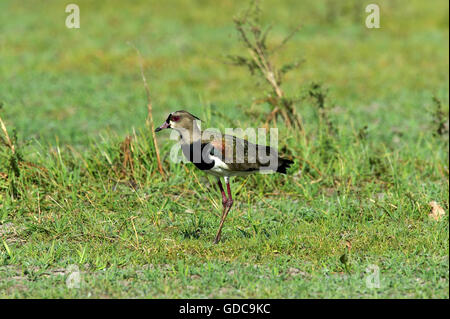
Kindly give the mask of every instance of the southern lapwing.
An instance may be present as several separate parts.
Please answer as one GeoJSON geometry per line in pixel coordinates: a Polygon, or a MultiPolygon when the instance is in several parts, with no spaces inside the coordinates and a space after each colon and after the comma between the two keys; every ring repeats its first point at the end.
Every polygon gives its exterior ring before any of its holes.
{"type": "Polygon", "coordinates": [[[225,220],[233,204],[230,183],[230,176],[241,176],[259,172],[277,172],[286,174],[286,170],[293,162],[293,161],[279,157],[276,150],[268,146],[259,145],[251,143],[246,140],[230,135],[221,135],[214,131],[201,131],[196,121],[198,118],[186,111],[181,110],[169,114],[165,122],[154,131],[158,132],[170,128],[176,130],[180,135],[181,148],[184,156],[198,168],[217,177],[217,182],[222,195],[222,203],[223,207],[221,220],[214,243],[219,243],[221,236],[221,231],[225,220]],[[227,196],[221,182],[220,177],[224,178],[226,184],[228,197],[227,196]]]}

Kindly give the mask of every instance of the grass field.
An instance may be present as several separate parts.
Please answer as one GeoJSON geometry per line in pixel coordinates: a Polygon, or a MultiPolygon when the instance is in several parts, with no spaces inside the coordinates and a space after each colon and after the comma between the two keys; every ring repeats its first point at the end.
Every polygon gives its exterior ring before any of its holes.
{"type": "Polygon", "coordinates": [[[233,26],[233,17],[248,6],[241,1],[136,1],[126,6],[123,1],[75,1],[81,10],[81,29],[66,29],[65,1],[0,1],[0,113],[16,151],[0,142],[0,297],[6,298],[382,298],[449,298],[449,155],[448,132],[439,135],[439,124],[448,125],[449,101],[449,24],[448,1],[380,0],[381,29],[365,28],[365,6],[374,1],[263,1],[262,22],[274,24],[268,43],[275,46],[300,23],[302,28],[275,58],[277,63],[304,58],[302,66],[288,74],[282,86],[289,95],[298,97],[297,109],[304,121],[305,132],[290,129],[279,119],[279,149],[296,160],[289,175],[262,175],[232,179],[235,204],[227,219],[220,244],[212,244],[219,222],[221,198],[213,180],[190,165],[170,162],[169,153],[174,143],[164,131],[157,136],[165,177],[158,172],[151,132],[146,125],[147,103],[134,45],[141,51],[153,101],[153,116],[156,126],[162,123],[170,112],[183,108],[202,118],[204,127],[262,127],[270,106],[253,102],[268,94],[263,82],[243,69],[225,63],[227,54],[246,54],[233,26]],[[328,92],[323,111],[308,93],[312,83],[321,83],[328,92]],[[438,221],[428,217],[432,200],[443,208],[446,215],[438,221]],[[379,270],[380,288],[371,288],[366,282],[375,266],[379,270]],[[80,288],[71,288],[65,281],[78,270],[80,288]],[[131,135],[130,146],[123,142],[131,135]],[[123,163],[129,154],[132,162],[123,163]]]}

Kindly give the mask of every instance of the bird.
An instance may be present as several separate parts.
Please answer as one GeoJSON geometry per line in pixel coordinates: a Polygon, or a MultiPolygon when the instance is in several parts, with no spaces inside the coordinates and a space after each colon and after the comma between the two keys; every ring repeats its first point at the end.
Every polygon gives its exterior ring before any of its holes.
{"type": "Polygon", "coordinates": [[[183,110],[179,110],[169,114],[165,122],[160,126],[155,129],[155,133],[167,129],[171,129],[176,130],[179,134],[181,148],[183,155],[199,169],[216,177],[218,186],[222,196],[222,214],[218,230],[214,240],[215,244],[219,243],[223,226],[226,218],[233,205],[233,200],[231,192],[230,179],[234,176],[244,176],[255,173],[265,173],[274,172],[286,174],[288,169],[294,162],[289,159],[278,156],[278,152],[273,148],[268,146],[255,144],[232,135],[222,134],[216,131],[202,131],[197,123],[200,119],[187,111],[183,110]],[[222,177],[226,185],[226,193],[221,181],[222,177]]]}

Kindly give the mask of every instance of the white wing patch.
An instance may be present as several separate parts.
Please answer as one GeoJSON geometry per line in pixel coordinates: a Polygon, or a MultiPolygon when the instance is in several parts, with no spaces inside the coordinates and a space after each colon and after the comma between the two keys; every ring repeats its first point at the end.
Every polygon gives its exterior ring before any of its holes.
{"type": "Polygon", "coordinates": [[[255,172],[249,171],[234,171],[230,170],[229,166],[225,163],[218,157],[212,155],[210,156],[214,161],[214,166],[209,170],[205,172],[207,172],[213,175],[218,176],[245,176],[255,172]]]}
{"type": "Polygon", "coordinates": [[[221,176],[229,176],[229,172],[230,173],[228,165],[222,161],[219,157],[211,155],[210,158],[214,160],[214,166],[207,172],[209,172],[214,175],[221,176]]]}

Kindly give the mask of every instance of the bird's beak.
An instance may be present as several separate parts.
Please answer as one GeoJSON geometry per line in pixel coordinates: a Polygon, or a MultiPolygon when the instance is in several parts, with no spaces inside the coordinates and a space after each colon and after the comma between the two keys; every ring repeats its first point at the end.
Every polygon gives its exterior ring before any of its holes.
{"type": "Polygon", "coordinates": [[[168,122],[164,122],[161,126],[155,129],[155,132],[158,132],[164,129],[170,128],[170,124],[168,122]]]}

